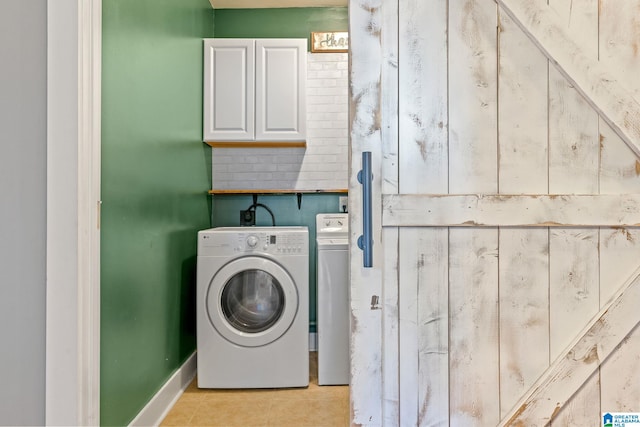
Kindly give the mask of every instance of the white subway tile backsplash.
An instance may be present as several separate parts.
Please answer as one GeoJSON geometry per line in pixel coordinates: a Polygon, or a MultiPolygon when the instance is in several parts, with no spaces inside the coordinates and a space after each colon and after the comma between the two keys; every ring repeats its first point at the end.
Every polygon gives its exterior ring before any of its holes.
{"type": "Polygon", "coordinates": [[[302,160],[302,157],[298,156],[275,156],[274,159],[278,164],[296,164],[302,160]]]}
{"type": "Polygon", "coordinates": [[[335,87],[311,87],[307,89],[307,95],[315,96],[322,95],[329,96],[327,95],[340,96],[344,96],[345,103],[349,99],[347,98],[348,94],[348,87],[344,86],[341,86],[341,83],[336,83],[335,87]]]}
{"type": "Polygon", "coordinates": [[[326,167],[328,171],[335,172],[339,172],[343,170],[342,164],[341,163],[343,162],[337,163],[330,163],[326,164],[326,167]]]}
{"type": "Polygon", "coordinates": [[[307,148],[253,148],[249,149],[213,148],[213,189],[283,189],[306,190],[339,189],[348,187],[348,59],[347,53],[309,53],[307,67],[307,148]]]}
{"type": "Polygon", "coordinates": [[[307,73],[308,73],[315,70],[322,70],[324,66],[325,65],[321,62],[318,62],[308,61],[307,66],[307,73]]]}
{"type": "Polygon", "coordinates": [[[328,129],[332,128],[332,122],[327,120],[328,121],[320,120],[308,120],[307,125],[307,129],[328,129]]]}
{"type": "Polygon", "coordinates": [[[346,136],[342,129],[322,128],[320,129],[312,128],[307,130],[307,137],[310,138],[322,137],[323,138],[333,138],[338,139],[342,137],[346,137],[346,136]]]}
{"type": "Polygon", "coordinates": [[[299,165],[293,164],[280,164],[276,165],[277,169],[275,169],[279,172],[288,172],[299,171],[299,165]]]}
{"type": "Polygon", "coordinates": [[[336,153],[336,147],[328,145],[318,145],[320,146],[315,146],[310,154],[319,155],[327,155],[327,154],[331,155],[335,155],[336,153]]]}
{"type": "Polygon", "coordinates": [[[233,156],[227,155],[216,155],[214,161],[214,163],[222,164],[227,165],[233,162],[233,156]]]}
{"type": "Polygon", "coordinates": [[[249,156],[245,158],[244,161],[249,164],[255,164],[259,163],[260,159],[260,157],[258,156],[249,156]]]}
{"type": "Polygon", "coordinates": [[[330,79],[335,81],[336,80],[342,77],[342,72],[341,70],[333,69],[325,69],[321,71],[314,72],[314,75],[316,79],[321,79],[326,80],[330,79]]]}
{"type": "Polygon", "coordinates": [[[330,163],[337,162],[338,160],[338,156],[334,155],[316,155],[309,159],[310,162],[317,163],[330,163]]]}
{"type": "Polygon", "coordinates": [[[336,126],[342,127],[347,125],[347,123],[344,123],[344,115],[340,113],[332,112],[313,112],[307,114],[308,120],[311,124],[312,123],[323,121],[340,121],[336,126]]]}
{"type": "Polygon", "coordinates": [[[310,80],[307,80],[307,87],[310,88],[320,88],[337,87],[339,82],[335,79],[314,79],[310,80]]]}
{"type": "Polygon", "coordinates": [[[319,95],[318,96],[308,97],[307,98],[307,105],[314,105],[318,104],[327,105],[331,105],[335,103],[336,101],[335,96],[319,95]]]}
{"type": "Polygon", "coordinates": [[[261,167],[256,167],[255,170],[257,171],[276,172],[278,171],[278,164],[268,163],[266,164],[261,165],[261,167]]]}

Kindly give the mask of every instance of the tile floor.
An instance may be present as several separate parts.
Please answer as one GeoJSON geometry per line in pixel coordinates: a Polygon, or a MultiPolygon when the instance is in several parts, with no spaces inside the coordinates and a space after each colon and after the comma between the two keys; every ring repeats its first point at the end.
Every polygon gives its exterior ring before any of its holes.
{"type": "Polygon", "coordinates": [[[198,389],[196,379],[191,383],[163,421],[161,426],[221,426],[230,427],[234,426],[253,427],[264,426],[329,427],[349,425],[349,386],[317,386],[317,353],[310,352],[310,383],[309,388],[241,390],[226,390],[198,389]]]}

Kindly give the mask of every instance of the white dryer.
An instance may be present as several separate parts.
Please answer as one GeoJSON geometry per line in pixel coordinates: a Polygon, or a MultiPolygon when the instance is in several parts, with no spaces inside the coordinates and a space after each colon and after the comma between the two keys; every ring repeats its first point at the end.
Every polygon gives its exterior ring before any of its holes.
{"type": "Polygon", "coordinates": [[[304,387],[309,385],[308,306],[309,291],[308,268],[308,227],[224,227],[200,231],[198,237],[197,280],[197,357],[198,387],[203,388],[255,388],[304,387]]]}
{"type": "Polygon", "coordinates": [[[318,344],[318,385],[349,384],[350,375],[349,348],[350,327],[349,322],[350,315],[349,302],[349,273],[348,214],[344,213],[339,214],[317,214],[316,219],[317,247],[317,322],[318,344]]]}

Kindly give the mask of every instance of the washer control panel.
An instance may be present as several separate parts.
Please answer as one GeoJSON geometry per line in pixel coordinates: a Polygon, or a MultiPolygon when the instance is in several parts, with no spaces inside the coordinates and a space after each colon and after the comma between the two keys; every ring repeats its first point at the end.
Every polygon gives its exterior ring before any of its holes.
{"type": "Polygon", "coordinates": [[[273,256],[284,255],[309,255],[309,235],[307,227],[220,227],[201,231],[198,234],[198,256],[223,256],[249,254],[268,254],[273,256]]]}
{"type": "Polygon", "coordinates": [[[237,240],[234,252],[246,253],[249,252],[256,252],[274,254],[304,254],[308,253],[308,240],[305,235],[299,233],[289,234],[284,234],[258,232],[254,233],[238,233],[237,240]]]}

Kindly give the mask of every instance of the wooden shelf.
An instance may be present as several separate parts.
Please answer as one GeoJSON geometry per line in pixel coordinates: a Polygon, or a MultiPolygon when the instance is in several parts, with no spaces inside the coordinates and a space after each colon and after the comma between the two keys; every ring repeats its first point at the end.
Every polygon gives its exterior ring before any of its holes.
{"type": "Polygon", "coordinates": [[[205,143],[213,148],[306,148],[306,141],[285,141],[281,142],[275,141],[262,141],[264,142],[256,141],[204,141],[205,143]]]}
{"type": "Polygon", "coordinates": [[[209,190],[207,194],[214,195],[222,195],[245,194],[271,195],[298,194],[310,194],[331,193],[344,194],[348,193],[348,189],[307,190],[274,189],[225,189],[223,190],[209,190]]]}

